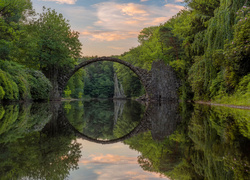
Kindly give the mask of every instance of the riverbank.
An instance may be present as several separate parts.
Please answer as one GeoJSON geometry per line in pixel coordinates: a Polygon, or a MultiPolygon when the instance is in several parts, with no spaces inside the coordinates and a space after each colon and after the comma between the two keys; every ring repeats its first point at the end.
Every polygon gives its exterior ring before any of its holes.
{"type": "Polygon", "coordinates": [[[195,101],[195,103],[200,104],[204,104],[214,106],[218,106],[229,107],[233,108],[242,109],[250,110],[250,106],[235,105],[223,104],[215,103],[211,102],[207,101],[209,102],[205,101],[195,101]]]}

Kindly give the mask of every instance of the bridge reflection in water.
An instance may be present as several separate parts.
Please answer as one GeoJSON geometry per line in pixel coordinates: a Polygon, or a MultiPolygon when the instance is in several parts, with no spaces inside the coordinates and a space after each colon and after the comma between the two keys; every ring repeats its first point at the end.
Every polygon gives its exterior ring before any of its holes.
{"type": "MultiPolygon", "coordinates": [[[[52,103],[50,109],[54,109],[52,121],[49,122],[43,129],[43,131],[49,131],[53,132],[57,129],[63,130],[66,134],[73,134],[77,137],[89,141],[96,143],[103,144],[111,144],[123,141],[132,137],[136,135],[150,130],[153,138],[155,140],[161,141],[166,137],[172,134],[175,130],[178,124],[181,120],[178,110],[179,104],[175,102],[156,103],[152,103],[146,104],[146,108],[143,116],[136,127],[135,127],[128,133],[120,137],[113,139],[107,139],[103,140],[99,138],[95,138],[91,137],[83,132],[80,132],[78,128],[71,124],[69,120],[66,116],[65,111],[62,104],[52,103]]],[[[124,106],[124,101],[117,100],[113,103],[120,106],[124,106]]],[[[115,117],[114,124],[117,120],[117,115],[115,112],[114,116],[115,117]]],[[[115,111],[118,110],[114,107],[115,111]]],[[[117,112],[120,113],[122,112],[117,112]]]]}

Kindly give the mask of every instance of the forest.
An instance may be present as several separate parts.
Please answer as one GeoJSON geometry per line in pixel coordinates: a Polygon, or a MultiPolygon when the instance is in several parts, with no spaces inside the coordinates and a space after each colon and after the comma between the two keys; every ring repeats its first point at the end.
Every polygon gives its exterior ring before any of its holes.
{"type": "MultiPolygon", "coordinates": [[[[213,101],[218,103],[240,105],[250,105],[250,65],[249,61],[250,49],[250,4],[248,0],[184,0],[186,8],[167,21],[157,26],[145,27],[138,35],[139,45],[116,57],[129,62],[135,66],[150,70],[153,61],[161,60],[173,67],[181,81],[182,85],[179,90],[180,99],[184,101],[193,100],[213,101]]],[[[49,8],[44,7],[42,13],[38,14],[32,9],[32,4],[30,0],[0,0],[0,101],[39,100],[49,100],[49,93],[53,93],[53,89],[59,71],[67,71],[79,63],[92,57],[83,57],[81,53],[81,45],[78,32],[71,30],[70,23],[59,13],[49,8]]],[[[124,88],[125,93],[127,97],[138,97],[146,93],[137,77],[122,65],[105,62],[90,65],[84,69],[79,70],[70,80],[65,88],[64,93],[64,98],[83,98],[88,97],[109,98],[113,96],[114,79],[114,71],[124,88]]]]}

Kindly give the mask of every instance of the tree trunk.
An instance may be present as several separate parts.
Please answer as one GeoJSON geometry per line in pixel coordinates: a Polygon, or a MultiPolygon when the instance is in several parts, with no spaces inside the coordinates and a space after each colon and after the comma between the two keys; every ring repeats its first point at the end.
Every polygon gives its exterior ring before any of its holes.
{"type": "Polygon", "coordinates": [[[58,78],[59,72],[58,74],[58,69],[56,68],[51,68],[47,70],[45,70],[45,69],[41,71],[44,73],[44,74],[50,81],[52,85],[52,88],[49,94],[48,94],[50,102],[51,101],[59,101],[61,100],[61,96],[59,92],[58,78]]]}

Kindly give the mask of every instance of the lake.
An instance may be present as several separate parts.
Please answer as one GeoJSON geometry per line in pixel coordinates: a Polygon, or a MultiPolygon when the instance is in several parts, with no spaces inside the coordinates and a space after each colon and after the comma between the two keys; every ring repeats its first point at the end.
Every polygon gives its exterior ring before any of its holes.
{"type": "Polygon", "coordinates": [[[44,179],[49,180],[62,180],[66,179],[73,180],[126,180],[130,179],[141,180],[168,179],[207,179],[211,180],[224,179],[250,180],[250,111],[246,110],[195,104],[177,103],[172,102],[143,104],[129,100],[104,100],[96,99],[94,100],[48,103],[16,103],[0,104],[0,180],[44,179]]]}

